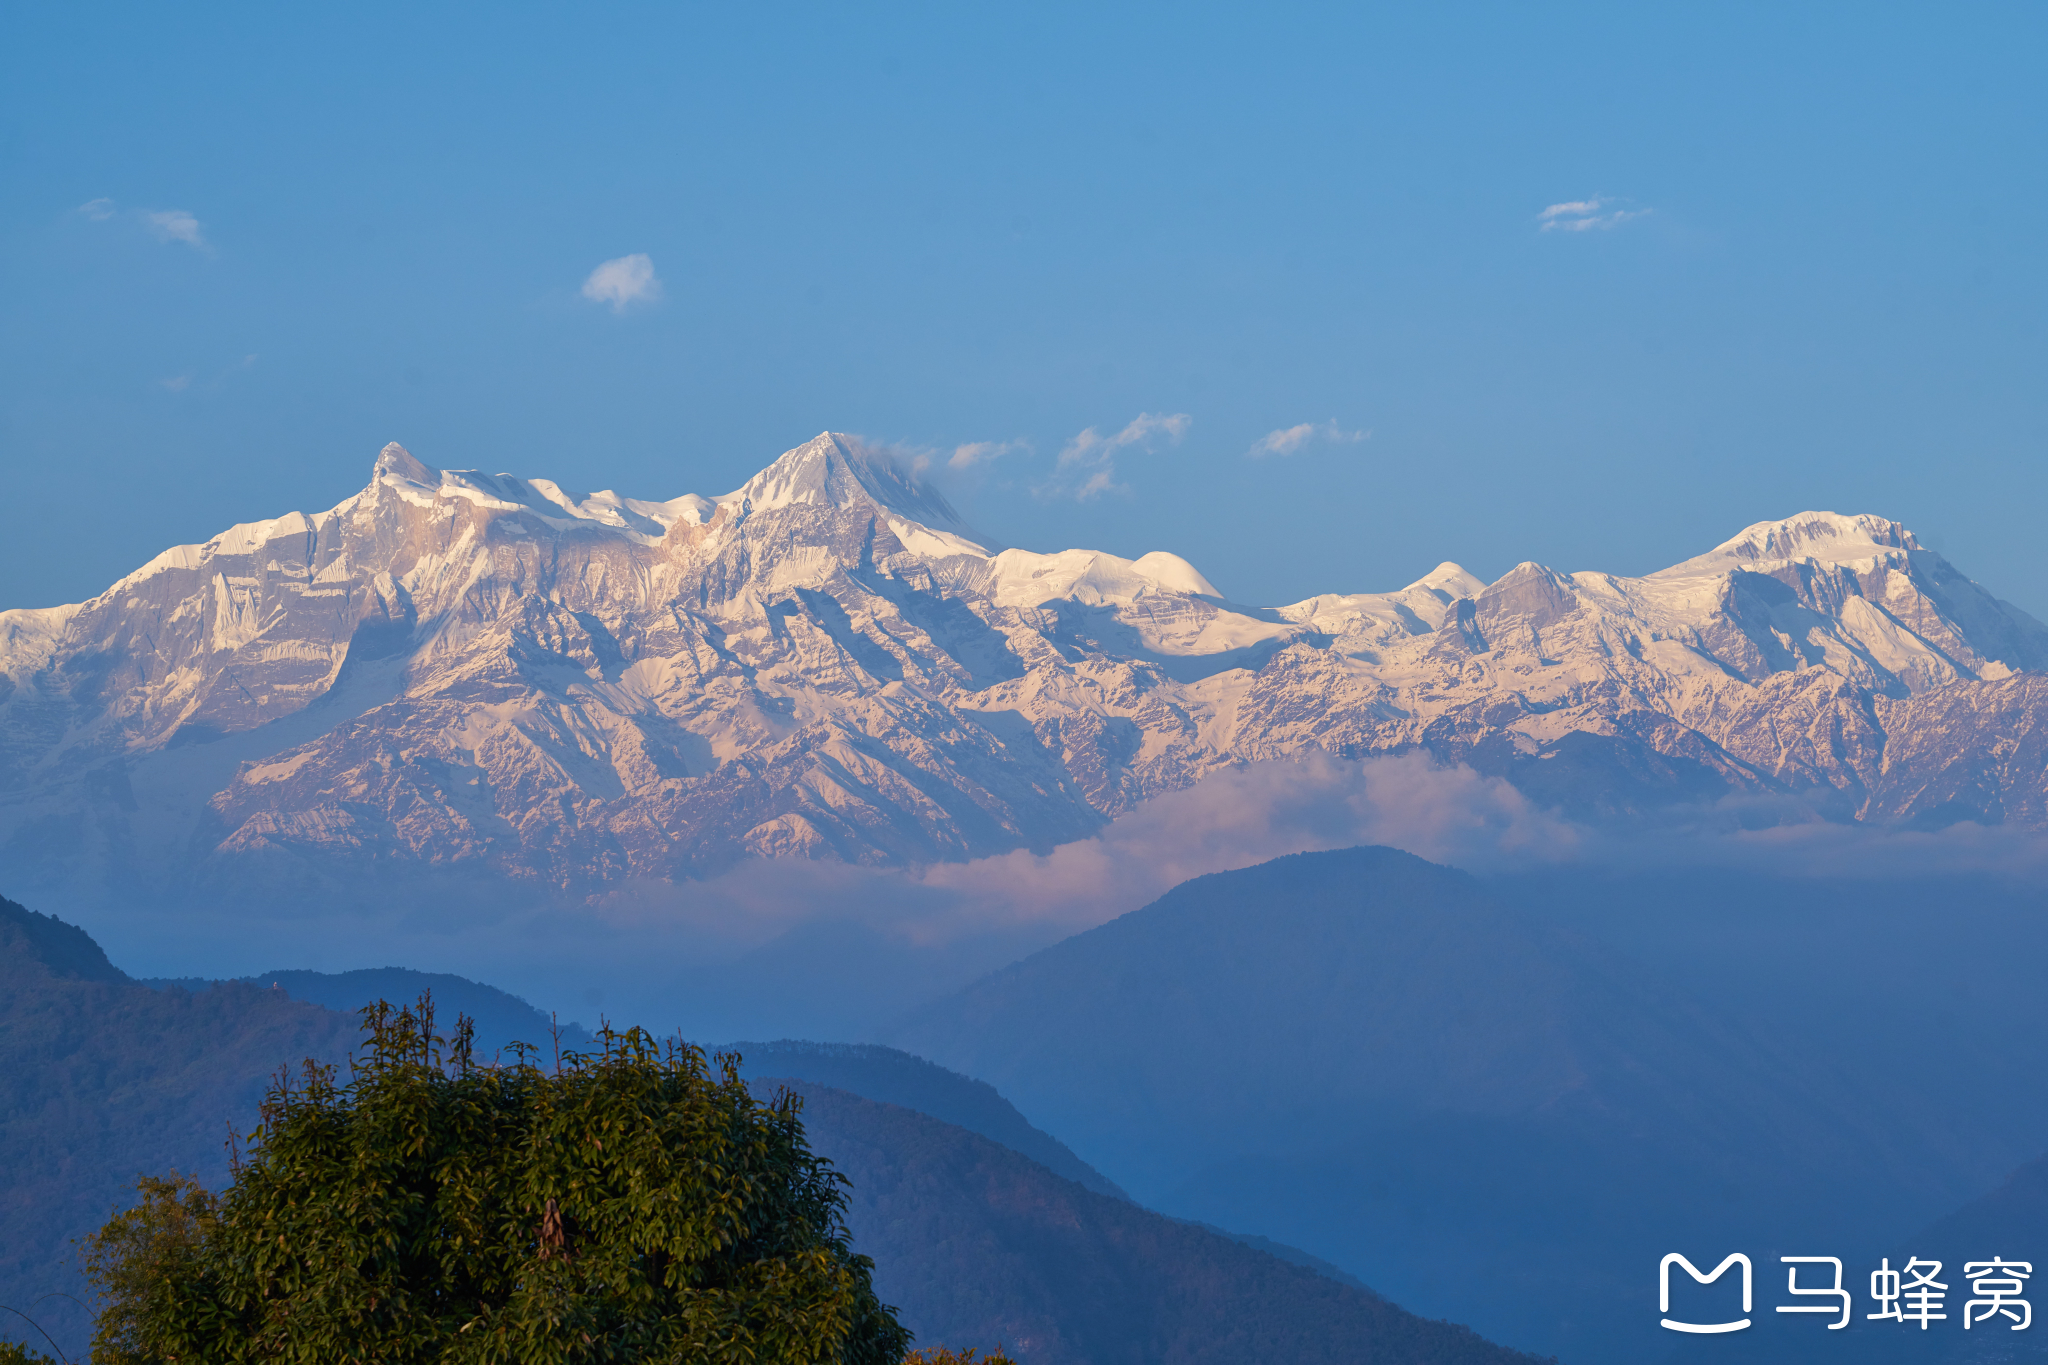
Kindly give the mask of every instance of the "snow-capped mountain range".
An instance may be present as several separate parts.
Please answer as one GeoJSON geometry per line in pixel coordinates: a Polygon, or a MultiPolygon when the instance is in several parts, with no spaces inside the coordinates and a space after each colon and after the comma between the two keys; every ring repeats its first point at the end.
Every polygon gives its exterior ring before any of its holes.
{"type": "Polygon", "coordinates": [[[733,494],[649,502],[510,476],[430,469],[396,444],[383,449],[368,487],[330,510],[235,526],[203,545],[172,547],[85,604],[0,613],[0,847],[31,884],[93,876],[139,886],[308,883],[414,869],[490,872],[564,891],[701,875],[749,858],[794,856],[879,864],[956,859],[1080,838],[1150,796],[1183,788],[1222,766],[1319,750],[1349,757],[1420,750],[1508,778],[1538,800],[1580,815],[1761,795],[1836,819],[2048,824],[2048,762],[2034,717],[2048,713],[2048,628],[1988,594],[1890,520],[1816,512],[1751,526],[1721,546],[1642,579],[1521,564],[1491,585],[1448,562],[1398,592],[1323,596],[1270,609],[1234,603],[1179,556],[1005,549],[974,532],[936,490],[852,438],[828,433],[783,455],[733,494]]]}

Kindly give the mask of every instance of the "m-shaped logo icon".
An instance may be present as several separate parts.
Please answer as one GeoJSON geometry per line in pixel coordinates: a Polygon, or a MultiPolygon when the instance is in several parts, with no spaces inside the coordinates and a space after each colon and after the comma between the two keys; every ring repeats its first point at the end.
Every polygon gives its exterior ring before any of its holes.
{"type": "Polygon", "coordinates": [[[1747,1329],[1752,1324],[1746,1315],[1752,1310],[1752,1266],[1747,1256],[1740,1253],[1729,1254],[1711,1273],[1703,1273],[1682,1254],[1672,1253],[1665,1256],[1660,1263],[1660,1311],[1664,1315],[1661,1325],[1670,1330],[1698,1334],[1717,1334],[1747,1329]],[[1682,1267],[1698,1284],[1709,1284],[1719,1279],[1731,1266],[1737,1264],[1741,1266],[1742,1310],[1745,1316],[1739,1320],[1707,1324],[1676,1321],[1669,1317],[1671,1269],[1675,1265],[1682,1267]]]}

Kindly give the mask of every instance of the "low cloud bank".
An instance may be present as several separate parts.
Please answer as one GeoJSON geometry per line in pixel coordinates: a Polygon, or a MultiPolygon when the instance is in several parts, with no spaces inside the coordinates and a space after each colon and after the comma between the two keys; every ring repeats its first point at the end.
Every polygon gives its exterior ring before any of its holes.
{"type": "Polygon", "coordinates": [[[1041,853],[1023,850],[967,862],[908,869],[871,869],[791,860],[748,864],[701,883],[624,888],[594,906],[562,916],[562,930],[580,920],[591,942],[607,941],[610,955],[669,956],[673,987],[659,1003],[628,987],[643,1017],[659,1009],[698,1037],[732,1037],[804,1032],[854,1036],[1039,948],[1143,906],[1184,880],[1306,851],[1382,843],[1475,870],[1547,863],[1576,856],[1583,836],[1568,824],[1536,809],[1504,781],[1434,764],[1419,756],[1349,761],[1318,755],[1297,760],[1261,762],[1217,773],[1189,789],[1156,797],[1089,838],[1041,853]]]}
{"type": "Polygon", "coordinates": [[[1096,836],[1041,852],[1022,850],[972,861],[903,869],[875,869],[797,860],[749,863],[704,882],[626,887],[595,903],[593,914],[616,933],[684,927],[709,952],[715,942],[742,953],[804,923],[827,918],[854,923],[923,948],[982,933],[1071,934],[1138,908],[1184,880],[1305,851],[1381,843],[1472,869],[1570,858],[1581,846],[1581,831],[1535,808],[1506,782],[1412,756],[1350,761],[1317,755],[1263,762],[1221,771],[1186,790],[1160,795],[1108,825],[1096,836]]]}
{"type": "Polygon", "coordinates": [[[1414,755],[1353,761],[1313,755],[1226,769],[1185,790],[1157,796],[1087,839],[1054,848],[909,869],[878,869],[791,860],[748,864],[704,882],[623,888],[595,904],[540,916],[528,930],[582,950],[552,953],[546,976],[578,975],[570,1000],[680,1027],[697,1038],[870,1035],[912,1008],[1045,946],[1143,906],[1185,880],[1302,852],[1380,843],[1480,874],[1570,868],[1624,871],[1695,866],[1787,876],[1845,879],[1987,874],[2048,883],[2048,842],[2029,832],[1961,825],[1932,833],[1823,822],[1795,801],[1750,799],[1668,810],[1625,829],[1574,823],[1535,804],[1506,782],[1414,755]]]}
{"type": "Polygon", "coordinates": [[[1159,795],[1082,842],[958,863],[892,870],[795,860],[748,863],[704,882],[626,884],[582,903],[550,902],[535,890],[468,874],[340,904],[275,903],[265,912],[194,906],[175,916],[137,911],[94,924],[120,964],[140,974],[229,976],[297,966],[329,971],[396,964],[465,975],[501,986],[589,1025],[601,1017],[682,1031],[697,1039],[872,1036],[901,1014],[1042,947],[1146,905],[1180,882],[1294,853],[1380,843],[1484,875],[1566,867],[1624,872],[1699,866],[1797,877],[1866,878],[1988,874],[2048,885],[2048,841],[2023,831],[1960,825],[1936,832],[1892,831],[1821,821],[1787,798],[1748,799],[1668,810],[1623,829],[1574,823],[1536,805],[1506,782],[1414,755],[1353,761],[1314,755],[1227,768],[1186,790],[1159,795]]]}

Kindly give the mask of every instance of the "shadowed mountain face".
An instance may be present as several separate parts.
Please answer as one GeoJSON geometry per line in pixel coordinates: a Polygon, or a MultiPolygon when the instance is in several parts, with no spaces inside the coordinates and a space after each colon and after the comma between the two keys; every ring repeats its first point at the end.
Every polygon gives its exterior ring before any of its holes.
{"type": "Polygon", "coordinates": [[[1665,805],[1748,795],[1879,822],[2048,824],[2048,759],[2039,749],[2048,630],[1985,592],[1891,521],[1816,512],[1758,525],[1707,554],[1640,580],[1522,565],[1489,586],[1449,563],[1395,593],[1325,595],[1273,608],[1236,605],[1177,556],[998,550],[915,477],[852,439],[828,434],[785,454],[734,494],[650,502],[503,475],[438,470],[388,446],[365,490],[327,511],[237,526],[203,545],[174,547],[83,605],[0,612],[0,848],[25,885],[80,906],[146,891],[268,907],[459,878],[553,897],[700,875],[755,857],[800,857],[885,865],[966,858],[1078,839],[1142,801],[1235,763],[1293,755],[1423,752],[1500,775],[1576,815],[1622,817],[1665,805]]]}
{"type": "Polygon", "coordinates": [[[913,1111],[807,1082],[785,1082],[805,1097],[804,1122],[813,1147],[852,1179],[848,1220],[856,1246],[877,1259],[876,1289],[918,1335],[918,1344],[990,1349],[1000,1343],[1020,1361],[1062,1365],[1262,1365],[1283,1361],[1293,1365],[1510,1365],[1535,1358],[1492,1345],[1462,1327],[1420,1319],[1365,1289],[1338,1282],[1216,1234],[1081,1188],[995,1142],[913,1111]]]}
{"type": "Polygon", "coordinates": [[[1469,877],[1389,849],[1297,856],[1184,884],[1151,906],[1039,953],[912,1017],[891,1041],[988,1079],[1110,1176],[1168,1212],[1264,1233],[1328,1258],[1418,1312],[1458,1316],[1494,1338],[1588,1362],[1632,1362],[1667,1348],[1641,1294],[1663,1253],[1681,1245],[1872,1244],[1891,1228],[1961,1201],[1981,1177],[1926,1112],[1906,1113],[1840,1075],[1797,1037],[1770,1036],[1704,1006],[1627,959],[1510,907],[1469,877]]]}

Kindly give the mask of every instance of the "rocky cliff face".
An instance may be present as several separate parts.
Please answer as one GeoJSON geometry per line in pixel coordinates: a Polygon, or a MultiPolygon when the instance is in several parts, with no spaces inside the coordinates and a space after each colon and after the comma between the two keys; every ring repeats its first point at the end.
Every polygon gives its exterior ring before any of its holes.
{"type": "Polygon", "coordinates": [[[1752,527],[1716,550],[1640,580],[1522,565],[1488,585],[1448,563],[1398,593],[1319,597],[1279,609],[1234,605],[1177,556],[1003,550],[975,534],[933,489],[849,438],[828,434],[784,455],[734,494],[647,502],[504,476],[434,470],[389,445],[368,488],[329,511],[234,527],[205,545],[174,547],[83,605],[0,613],[0,845],[24,882],[291,888],[416,870],[486,871],[573,895],[634,879],[676,880],[762,856],[892,863],[964,858],[1079,838],[1151,795],[1184,787],[1222,765],[1318,750],[1355,756],[1419,749],[1506,776],[1539,799],[1585,815],[1749,794],[1788,797],[1839,819],[2048,823],[2048,759],[2037,736],[2048,628],[1989,595],[1891,521],[1816,513],[1752,527]]]}

